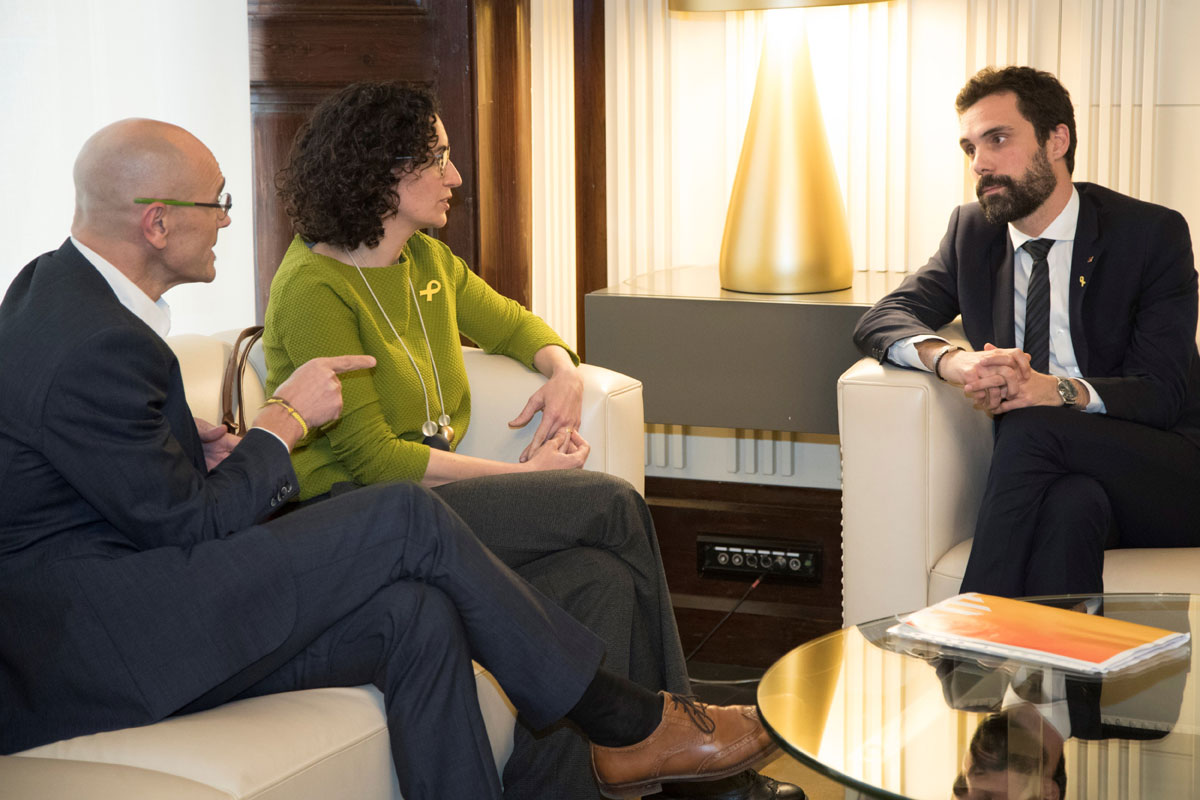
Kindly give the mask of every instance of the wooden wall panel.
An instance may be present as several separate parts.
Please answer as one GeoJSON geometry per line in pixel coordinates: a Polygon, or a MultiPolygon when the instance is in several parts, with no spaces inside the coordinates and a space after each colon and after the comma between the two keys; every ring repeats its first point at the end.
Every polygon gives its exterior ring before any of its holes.
{"type": "MultiPolygon", "coordinates": [[[[444,241],[474,268],[478,268],[481,252],[479,226],[480,169],[482,163],[488,195],[500,208],[528,208],[528,162],[503,184],[492,183],[492,148],[485,148],[486,159],[481,161],[476,108],[477,63],[486,64],[488,81],[528,95],[528,77],[511,66],[519,59],[503,54],[529,45],[516,25],[501,26],[501,34],[475,47],[475,15],[484,11],[509,18],[512,4],[491,0],[367,0],[343,3],[332,0],[249,0],[250,66],[255,182],[255,226],[258,315],[262,318],[270,281],[293,234],[275,195],[274,177],[286,161],[296,129],[321,99],[348,83],[363,80],[400,80],[428,85],[437,95],[463,185],[456,190],[447,227],[431,233],[444,241]]],[[[491,281],[501,290],[528,278],[529,259],[506,238],[493,246],[494,233],[489,233],[489,262],[498,265],[491,281]]],[[[485,132],[488,137],[521,137],[516,118],[510,117],[485,132]]]]}
{"type": "Polygon", "coordinates": [[[529,41],[529,0],[477,0],[475,4],[476,55],[479,77],[477,88],[477,118],[480,182],[490,190],[478,196],[478,214],[480,237],[477,271],[495,290],[531,307],[532,235],[530,52],[529,41]]]}
{"type": "Polygon", "coordinates": [[[427,80],[433,75],[437,30],[436,22],[426,14],[411,13],[363,14],[323,14],[313,13],[265,16],[259,11],[251,28],[252,86],[321,86],[336,88],[358,80],[397,78],[427,80]],[[364,38],[363,31],[372,31],[372,36],[364,38]]]}
{"type": "Polygon", "coordinates": [[[282,97],[273,102],[261,93],[252,100],[252,127],[254,168],[256,311],[260,324],[265,312],[270,282],[291,239],[291,226],[275,194],[275,174],[286,162],[295,133],[320,97],[315,96],[308,103],[282,97]]]}
{"type": "Polygon", "coordinates": [[[577,348],[581,358],[586,358],[584,295],[608,286],[607,228],[606,221],[607,206],[606,123],[605,11],[603,0],[574,0],[574,20],[576,163],[576,240],[577,348]]]}

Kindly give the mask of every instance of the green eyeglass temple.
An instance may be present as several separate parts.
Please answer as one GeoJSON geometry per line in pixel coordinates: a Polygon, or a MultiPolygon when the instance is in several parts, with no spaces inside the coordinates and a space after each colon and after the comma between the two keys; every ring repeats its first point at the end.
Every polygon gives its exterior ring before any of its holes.
{"type": "Polygon", "coordinates": [[[186,207],[208,207],[220,209],[223,213],[227,213],[232,207],[232,200],[231,195],[227,193],[223,193],[218,199],[217,203],[209,202],[187,201],[159,198],[136,198],[132,201],[137,204],[146,204],[161,203],[168,205],[186,207]]]}

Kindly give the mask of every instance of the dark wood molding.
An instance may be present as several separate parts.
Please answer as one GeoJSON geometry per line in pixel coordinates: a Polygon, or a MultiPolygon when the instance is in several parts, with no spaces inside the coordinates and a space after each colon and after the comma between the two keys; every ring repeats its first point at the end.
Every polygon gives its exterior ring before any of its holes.
{"type": "Polygon", "coordinates": [[[574,0],[574,55],[576,227],[577,347],[581,358],[586,358],[584,295],[608,285],[606,212],[606,125],[604,0],[574,0]]]}
{"type": "Polygon", "coordinates": [[[529,308],[531,303],[532,235],[530,21],[529,0],[475,0],[475,61],[478,73],[476,116],[478,131],[479,184],[489,190],[478,194],[479,253],[474,268],[493,288],[529,308]]]}
{"type": "Polygon", "coordinates": [[[819,546],[822,552],[821,580],[813,583],[788,583],[765,580],[695,656],[698,661],[764,667],[798,644],[841,627],[841,495],[840,491],[647,477],[646,498],[653,517],[684,650],[688,654],[744,594],[752,580],[700,576],[697,571],[696,536],[702,533],[733,537],[768,538],[819,546]]]}

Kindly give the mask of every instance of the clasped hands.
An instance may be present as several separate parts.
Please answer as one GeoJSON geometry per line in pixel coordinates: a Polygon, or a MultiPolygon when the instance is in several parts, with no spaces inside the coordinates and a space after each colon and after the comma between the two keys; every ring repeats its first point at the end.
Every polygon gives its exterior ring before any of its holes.
{"type": "Polygon", "coordinates": [[[955,350],[943,357],[939,365],[940,376],[947,381],[962,387],[965,395],[973,401],[975,407],[993,414],[1001,414],[1015,409],[1039,405],[1062,406],[1062,401],[1057,390],[1057,380],[1054,376],[1034,371],[1030,365],[1030,356],[1018,348],[999,348],[989,343],[980,351],[955,350]]]}

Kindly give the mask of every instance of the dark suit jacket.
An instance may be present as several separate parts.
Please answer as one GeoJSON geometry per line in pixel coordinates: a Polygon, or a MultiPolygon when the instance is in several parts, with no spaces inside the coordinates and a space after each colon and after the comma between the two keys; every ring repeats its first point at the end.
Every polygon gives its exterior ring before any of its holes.
{"type": "MultiPolygon", "coordinates": [[[[1069,300],[1071,336],[1081,372],[1103,398],[1109,416],[1178,432],[1200,447],[1200,362],[1195,341],[1197,320],[1197,278],[1187,224],[1178,212],[1131,198],[1093,184],[1079,183],[1080,209],[1074,245],[1069,300]]],[[[862,317],[854,333],[855,344],[866,354],[883,361],[888,348],[901,338],[933,332],[961,314],[965,335],[976,350],[989,342],[1001,347],[1014,347],[1013,250],[1006,226],[988,223],[977,202],[956,208],[939,249],[926,266],[912,275],[862,317]]]]}
{"type": "Polygon", "coordinates": [[[294,621],[295,587],[275,535],[254,525],[297,489],[287,450],[267,433],[253,430],[218,468],[207,472],[201,444],[183,390],[178,362],[165,342],[118,302],[105,280],[67,240],[59,250],[41,256],[18,273],[0,309],[0,531],[0,752],[10,752],[77,734],[160,720],[276,647],[288,636],[294,621]]]}

